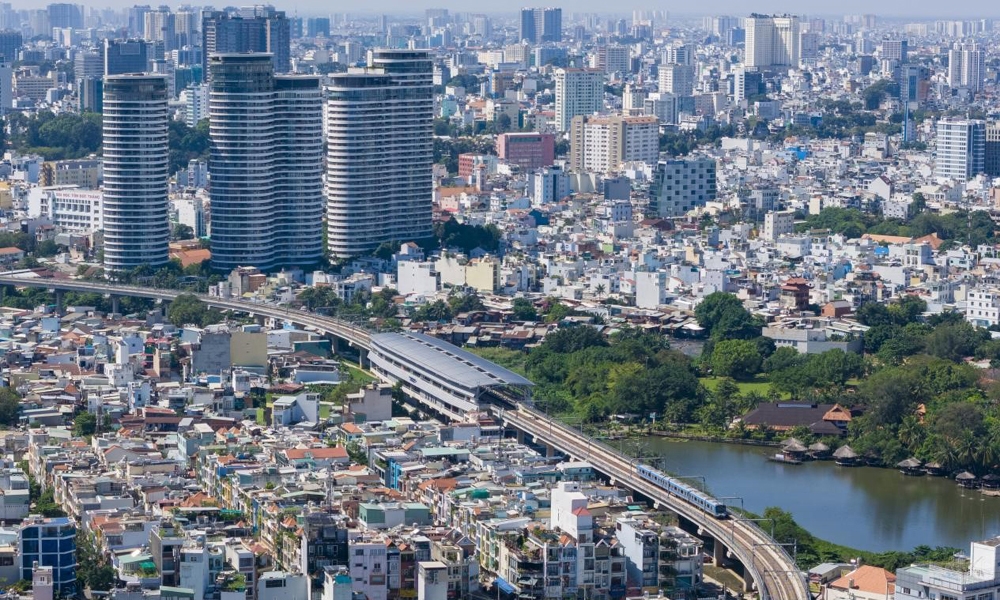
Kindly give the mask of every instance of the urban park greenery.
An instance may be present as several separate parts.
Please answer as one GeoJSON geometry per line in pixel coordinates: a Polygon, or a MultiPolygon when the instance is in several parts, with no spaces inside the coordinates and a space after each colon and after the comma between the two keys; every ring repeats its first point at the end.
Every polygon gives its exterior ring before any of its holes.
{"type": "MultiPolygon", "coordinates": [[[[722,293],[709,295],[699,306],[695,315],[708,334],[701,357],[691,358],[672,348],[666,337],[625,327],[607,337],[588,325],[563,327],[549,335],[541,345],[525,353],[495,349],[489,351],[491,359],[521,369],[536,383],[534,398],[540,407],[574,422],[606,422],[610,415],[629,413],[644,419],[655,413],[657,421],[694,427],[703,434],[722,437],[755,437],[777,441],[776,433],[763,428],[752,432],[737,419],[763,402],[785,399],[821,403],[838,403],[856,412],[844,437],[823,439],[831,446],[848,443],[871,464],[891,466],[912,455],[926,462],[937,461],[948,471],[966,469],[980,475],[1000,471],[1000,381],[992,367],[1000,367],[1000,340],[993,340],[987,330],[973,326],[955,312],[923,318],[927,305],[919,298],[907,296],[889,304],[865,304],[858,312],[858,320],[871,328],[865,338],[864,355],[835,350],[803,356],[791,348],[775,349],[772,341],[760,337],[760,322],[733,296],[722,293]],[[749,390],[741,382],[754,382],[749,390]]],[[[791,433],[808,443],[819,440],[803,427],[791,433]]]]}

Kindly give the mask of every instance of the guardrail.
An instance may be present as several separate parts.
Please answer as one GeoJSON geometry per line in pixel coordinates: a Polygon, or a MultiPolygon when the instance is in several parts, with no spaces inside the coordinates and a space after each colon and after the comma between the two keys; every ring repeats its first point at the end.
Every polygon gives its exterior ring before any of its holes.
{"type": "MultiPolygon", "coordinates": [[[[794,560],[783,546],[777,543],[755,523],[739,521],[739,528],[750,543],[750,547],[733,547],[734,552],[742,555],[741,561],[757,582],[764,598],[776,600],[809,600],[811,596],[805,576],[799,571],[794,560]],[[776,581],[769,585],[766,574],[773,576],[780,574],[787,575],[785,583],[791,585],[794,596],[786,598],[787,587],[776,581]],[[765,556],[758,559],[762,566],[770,566],[779,568],[761,569],[757,564],[757,546],[767,546],[773,553],[774,559],[769,559],[765,556]],[[776,594],[772,587],[779,587],[776,594]]],[[[579,445],[589,445],[592,458],[594,448],[623,463],[632,463],[635,459],[606,444],[551,418],[537,410],[522,404],[519,409],[546,423],[550,429],[559,429],[564,435],[580,438],[579,445]]],[[[667,492],[627,471],[628,476],[643,486],[635,485],[633,489],[649,493],[641,488],[645,486],[663,494],[658,500],[664,500],[675,508],[682,506],[687,516],[698,515],[693,520],[700,526],[710,530],[717,539],[735,545],[738,541],[734,533],[732,537],[728,536],[698,508],[672,496],[667,492]]],[[[546,431],[529,432],[542,437],[546,437],[546,431]]],[[[524,422],[521,426],[528,430],[530,423],[524,422]]],[[[516,411],[503,411],[507,415],[516,411]]]]}
{"type": "Polygon", "coordinates": [[[258,314],[269,317],[312,326],[343,338],[355,345],[368,348],[371,334],[369,330],[346,321],[328,317],[321,317],[309,312],[301,312],[292,310],[287,307],[217,297],[204,294],[120,284],[108,284],[81,280],[17,277],[25,271],[0,274],[0,285],[9,285],[23,287],[34,287],[107,294],[112,295],[141,297],[164,300],[172,300],[183,294],[194,295],[210,306],[243,312],[258,314]]]}

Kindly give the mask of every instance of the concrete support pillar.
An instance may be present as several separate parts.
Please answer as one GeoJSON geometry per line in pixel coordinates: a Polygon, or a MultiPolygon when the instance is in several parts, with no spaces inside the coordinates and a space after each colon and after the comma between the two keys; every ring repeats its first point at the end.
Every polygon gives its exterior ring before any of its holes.
{"type": "Polygon", "coordinates": [[[359,347],[358,350],[359,362],[358,360],[359,368],[364,369],[368,369],[370,365],[370,362],[368,358],[368,350],[359,347]]]}
{"type": "Polygon", "coordinates": [[[549,444],[545,444],[545,457],[550,458],[556,456],[557,452],[556,448],[549,444]]]}
{"type": "Polygon", "coordinates": [[[516,430],[516,440],[518,444],[524,444],[525,442],[525,434],[524,432],[520,430],[516,430]]]}
{"type": "Polygon", "coordinates": [[[743,582],[743,592],[748,593],[753,592],[755,587],[755,583],[749,570],[750,569],[744,569],[742,578],[743,582]]]}
{"type": "Polygon", "coordinates": [[[120,297],[116,295],[112,294],[110,297],[112,308],[111,312],[114,314],[120,314],[120,297]]]}
{"type": "Polygon", "coordinates": [[[724,566],[726,559],[726,549],[723,543],[719,539],[715,539],[714,543],[713,560],[713,565],[720,567],[724,566]]]}
{"type": "Polygon", "coordinates": [[[64,311],[65,303],[64,294],[66,293],[62,290],[54,290],[55,303],[56,307],[56,312],[61,315],[64,311]]]}

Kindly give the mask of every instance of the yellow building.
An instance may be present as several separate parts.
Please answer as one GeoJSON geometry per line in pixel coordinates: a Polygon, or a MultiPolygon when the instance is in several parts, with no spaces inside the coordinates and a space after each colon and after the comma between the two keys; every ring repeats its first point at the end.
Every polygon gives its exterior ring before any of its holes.
{"type": "Polygon", "coordinates": [[[480,259],[473,259],[467,264],[465,269],[466,275],[466,284],[480,292],[485,293],[495,293],[501,287],[500,276],[501,272],[500,263],[495,257],[484,257],[480,259]]]}

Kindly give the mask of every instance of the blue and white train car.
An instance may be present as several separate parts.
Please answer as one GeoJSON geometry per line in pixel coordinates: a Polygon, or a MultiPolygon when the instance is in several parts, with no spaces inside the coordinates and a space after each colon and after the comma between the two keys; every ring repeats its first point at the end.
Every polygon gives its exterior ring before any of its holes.
{"type": "Polygon", "coordinates": [[[717,518],[722,519],[728,517],[728,510],[726,505],[694,488],[653,468],[646,465],[639,465],[636,470],[640,476],[664,489],[673,495],[681,498],[717,518]]]}

